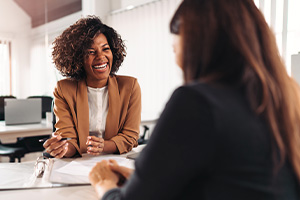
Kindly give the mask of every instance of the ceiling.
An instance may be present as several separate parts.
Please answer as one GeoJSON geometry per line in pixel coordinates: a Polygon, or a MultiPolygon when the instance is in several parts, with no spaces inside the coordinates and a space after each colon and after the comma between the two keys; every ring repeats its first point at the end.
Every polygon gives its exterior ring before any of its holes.
{"type": "Polygon", "coordinates": [[[82,0],[14,0],[31,18],[33,28],[41,25],[45,24],[46,20],[45,19],[45,13],[47,13],[47,22],[49,22],[82,10],[82,0]]]}

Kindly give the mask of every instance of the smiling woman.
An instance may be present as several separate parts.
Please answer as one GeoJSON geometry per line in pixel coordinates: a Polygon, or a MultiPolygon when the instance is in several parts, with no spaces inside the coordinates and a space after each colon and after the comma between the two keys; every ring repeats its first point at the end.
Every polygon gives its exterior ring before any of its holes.
{"type": "Polygon", "coordinates": [[[87,153],[93,155],[98,155],[102,153],[126,153],[136,146],[139,135],[139,127],[141,115],[141,94],[139,85],[136,79],[132,77],[115,75],[123,61],[126,55],[125,46],[119,34],[112,28],[102,23],[100,19],[94,16],[90,16],[79,20],[68,28],[55,40],[52,55],[56,67],[66,79],[59,81],[54,91],[54,112],[56,116],[56,131],[51,138],[44,143],[45,150],[56,158],[70,157],[87,153]],[[68,141],[61,141],[61,138],[73,138],[68,141]]]}

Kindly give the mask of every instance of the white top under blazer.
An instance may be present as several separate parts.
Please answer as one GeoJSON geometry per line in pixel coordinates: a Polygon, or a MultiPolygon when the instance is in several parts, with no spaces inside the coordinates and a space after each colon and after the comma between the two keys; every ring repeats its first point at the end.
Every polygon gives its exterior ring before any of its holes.
{"type": "Polygon", "coordinates": [[[107,86],[101,88],[97,88],[87,87],[89,110],[89,135],[93,136],[92,135],[103,138],[105,133],[105,129],[106,121],[108,110],[108,90],[107,86]]]}

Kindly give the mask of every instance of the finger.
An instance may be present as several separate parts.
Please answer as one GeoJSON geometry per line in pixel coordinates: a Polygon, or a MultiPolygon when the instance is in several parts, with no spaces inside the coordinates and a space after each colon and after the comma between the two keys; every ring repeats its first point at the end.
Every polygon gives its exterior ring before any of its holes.
{"type": "Polygon", "coordinates": [[[101,154],[102,153],[99,153],[87,152],[89,155],[97,156],[101,154]]]}
{"type": "Polygon", "coordinates": [[[109,160],[110,164],[110,166],[111,170],[120,174],[126,178],[129,178],[131,175],[133,171],[132,169],[125,167],[117,165],[119,164],[114,160],[109,160]]]}
{"type": "Polygon", "coordinates": [[[90,152],[97,153],[101,153],[103,151],[103,147],[99,147],[89,146],[88,148],[87,146],[87,151],[90,152]]]}
{"type": "Polygon", "coordinates": [[[95,176],[98,176],[98,179],[101,179],[101,174],[106,166],[107,169],[108,163],[106,160],[102,160],[101,162],[97,162],[95,166],[92,168],[91,172],[93,172],[95,176]]]}
{"type": "Polygon", "coordinates": [[[68,150],[68,142],[65,147],[63,149],[63,151],[62,151],[58,154],[54,157],[56,158],[60,158],[64,157],[68,150]]]}
{"type": "Polygon", "coordinates": [[[86,145],[92,145],[90,144],[91,142],[104,143],[104,139],[103,138],[99,138],[94,136],[88,136],[87,139],[86,145]]]}
{"type": "Polygon", "coordinates": [[[59,157],[59,156],[64,150],[67,146],[67,144],[63,145],[65,146],[61,146],[61,147],[51,151],[50,155],[54,157],[59,157]]]}
{"type": "Polygon", "coordinates": [[[87,139],[90,140],[94,141],[99,142],[104,139],[102,138],[101,138],[94,136],[88,136],[87,139]]]}
{"type": "Polygon", "coordinates": [[[99,174],[100,168],[99,170],[100,166],[99,167],[100,163],[97,163],[92,169],[89,174],[89,179],[92,185],[94,185],[98,183],[101,179],[100,175],[99,174]]]}
{"type": "Polygon", "coordinates": [[[62,137],[59,135],[58,136],[54,136],[47,140],[43,143],[43,146],[45,149],[53,143],[54,143],[61,140],[62,137]]]}
{"type": "Polygon", "coordinates": [[[110,159],[109,160],[110,167],[114,169],[114,168],[118,168],[119,166],[116,160],[110,159]]]}
{"type": "Polygon", "coordinates": [[[87,139],[86,145],[88,145],[88,144],[91,140],[90,136],[88,136],[87,139]]]}
{"type": "Polygon", "coordinates": [[[103,160],[99,162],[100,166],[108,166],[109,162],[107,160],[103,160]]]}
{"type": "Polygon", "coordinates": [[[86,144],[89,146],[103,148],[104,147],[104,143],[98,142],[90,141],[86,144]]]}
{"type": "Polygon", "coordinates": [[[87,149],[87,153],[93,155],[99,155],[103,152],[103,148],[93,147],[88,147],[87,149]]]}
{"type": "Polygon", "coordinates": [[[112,171],[116,172],[122,175],[123,174],[119,172],[121,171],[119,164],[117,163],[118,162],[112,159],[109,160],[109,165],[112,171]]]}
{"type": "Polygon", "coordinates": [[[89,179],[92,185],[95,186],[100,180],[98,177],[98,176],[95,171],[92,170],[89,174],[89,179]]]}
{"type": "Polygon", "coordinates": [[[61,147],[62,146],[68,142],[66,141],[59,141],[51,143],[51,145],[46,148],[47,153],[48,151],[52,151],[56,149],[61,147]]]}
{"type": "Polygon", "coordinates": [[[60,148],[67,143],[66,139],[65,141],[58,141],[54,143],[53,143],[45,149],[46,151],[46,152],[50,153],[55,150],[59,148],[60,148]]]}
{"type": "Polygon", "coordinates": [[[52,154],[53,157],[58,158],[62,158],[66,153],[68,149],[68,147],[67,146],[63,146],[63,147],[54,151],[52,151],[50,155],[52,154]]]}

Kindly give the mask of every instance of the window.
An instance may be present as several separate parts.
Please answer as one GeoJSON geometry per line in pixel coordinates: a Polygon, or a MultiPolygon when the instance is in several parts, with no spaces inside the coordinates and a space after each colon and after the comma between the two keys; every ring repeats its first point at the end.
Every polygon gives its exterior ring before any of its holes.
{"type": "Polygon", "coordinates": [[[11,61],[11,41],[9,40],[1,39],[0,37],[0,96],[5,95],[11,95],[12,93],[12,84],[11,61]]]}
{"type": "Polygon", "coordinates": [[[288,74],[291,75],[291,56],[300,52],[300,23],[299,25],[300,14],[299,10],[300,6],[300,0],[254,0],[255,3],[264,15],[266,20],[270,26],[274,33],[276,38],[278,48],[281,55],[285,63],[287,70],[288,74]]]}

